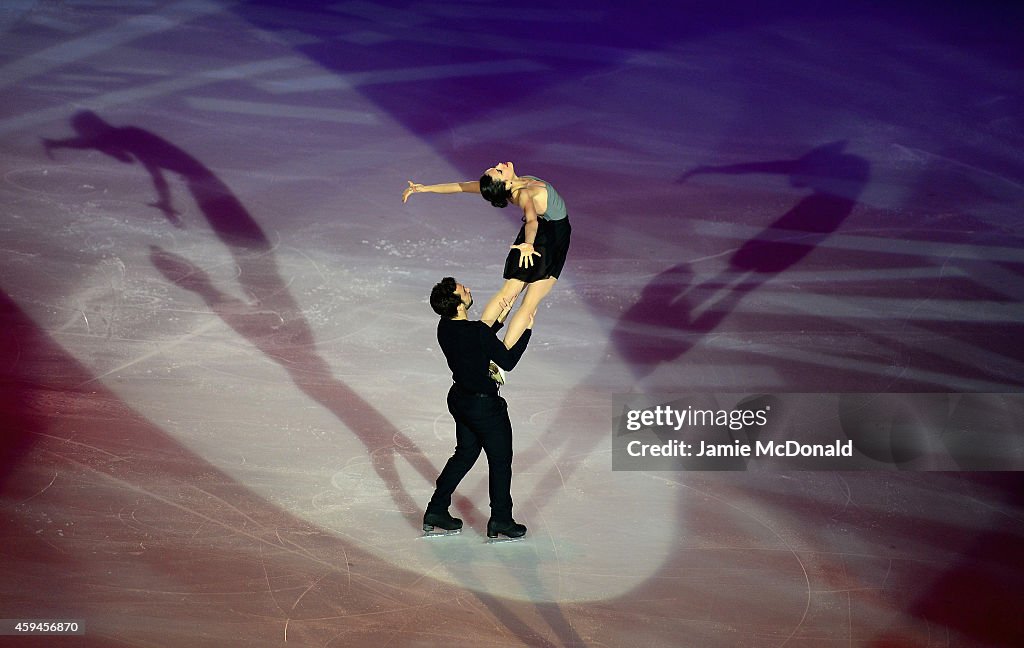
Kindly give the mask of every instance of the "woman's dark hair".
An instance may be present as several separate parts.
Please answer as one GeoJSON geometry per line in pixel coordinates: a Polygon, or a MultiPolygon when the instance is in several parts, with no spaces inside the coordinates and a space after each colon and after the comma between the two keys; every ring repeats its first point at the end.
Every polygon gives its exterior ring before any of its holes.
{"type": "Polygon", "coordinates": [[[454,278],[450,277],[445,277],[432,288],[429,301],[432,308],[436,313],[442,317],[450,319],[455,317],[458,312],[458,307],[462,302],[461,298],[455,292],[457,284],[454,278]]]}
{"type": "Polygon", "coordinates": [[[491,176],[484,174],[479,181],[481,196],[494,207],[503,208],[507,206],[512,196],[511,192],[505,185],[503,181],[494,180],[491,176]]]}

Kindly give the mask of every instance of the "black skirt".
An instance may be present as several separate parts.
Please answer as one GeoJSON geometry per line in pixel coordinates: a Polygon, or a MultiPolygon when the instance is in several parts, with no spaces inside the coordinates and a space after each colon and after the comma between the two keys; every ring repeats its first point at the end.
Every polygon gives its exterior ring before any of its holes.
{"type": "MultiPolygon", "coordinates": [[[[538,229],[534,243],[534,249],[541,254],[533,257],[534,261],[530,268],[519,268],[520,253],[519,249],[510,249],[506,261],[503,277],[507,279],[516,279],[529,283],[548,278],[558,278],[565,263],[570,242],[571,228],[568,216],[564,219],[554,220],[538,219],[538,229]]],[[[525,223],[513,243],[517,245],[525,242],[525,223]]]]}

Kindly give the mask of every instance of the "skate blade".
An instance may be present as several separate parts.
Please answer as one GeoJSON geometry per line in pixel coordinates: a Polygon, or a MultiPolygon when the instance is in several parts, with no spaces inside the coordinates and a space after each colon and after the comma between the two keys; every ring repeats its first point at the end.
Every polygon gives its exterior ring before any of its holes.
{"type": "Polygon", "coordinates": [[[434,529],[430,530],[424,529],[423,535],[419,536],[421,538],[427,538],[442,537],[460,535],[461,533],[461,529],[452,530],[434,529]]]}
{"type": "Polygon", "coordinates": [[[526,540],[526,535],[519,537],[515,538],[505,537],[500,536],[495,538],[487,538],[485,544],[496,544],[511,543],[520,542],[526,540]]]}

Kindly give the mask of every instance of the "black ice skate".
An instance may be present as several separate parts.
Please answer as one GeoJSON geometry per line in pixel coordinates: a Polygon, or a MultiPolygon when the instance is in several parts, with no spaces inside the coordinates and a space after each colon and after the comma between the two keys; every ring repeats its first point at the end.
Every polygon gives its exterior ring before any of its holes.
{"type": "Polygon", "coordinates": [[[487,530],[488,543],[494,543],[515,541],[523,539],[527,531],[527,527],[512,520],[504,521],[497,521],[492,519],[488,521],[487,530]],[[506,536],[503,538],[498,536],[506,536]]]}
{"type": "Polygon", "coordinates": [[[461,519],[453,517],[446,511],[442,513],[436,513],[428,512],[424,514],[423,523],[423,537],[430,537],[447,536],[460,534],[463,523],[461,519]]]}

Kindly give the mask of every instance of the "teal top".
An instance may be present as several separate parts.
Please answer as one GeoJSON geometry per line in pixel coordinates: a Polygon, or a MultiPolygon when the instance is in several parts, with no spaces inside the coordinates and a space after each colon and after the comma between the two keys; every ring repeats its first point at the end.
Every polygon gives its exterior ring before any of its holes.
{"type": "Polygon", "coordinates": [[[550,183],[534,176],[523,176],[546,183],[547,188],[547,211],[538,217],[551,221],[560,220],[567,218],[567,210],[564,201],[554,188],[550,183]]]}

